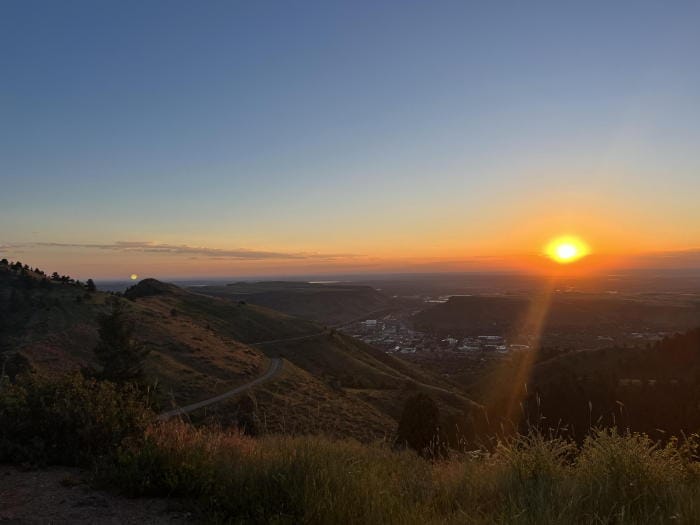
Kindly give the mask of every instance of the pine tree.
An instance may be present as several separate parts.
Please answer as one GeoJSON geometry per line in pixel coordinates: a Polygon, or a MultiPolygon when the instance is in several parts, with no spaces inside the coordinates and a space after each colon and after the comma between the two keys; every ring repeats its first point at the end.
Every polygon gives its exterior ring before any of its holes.
{"type": "Polygon", "coordinates": [[[123,302],[119,300],[113,300],[110,312],[99,317],[99,333],[100,339],[95,351],[98,363],[103,367],[102,378],[117,382],[139,381],[143,376],[143,365],[149,351],[143,344],[134,339],[134,323],[128,316],[123,302]]]}
{"type": "Polygon", "coordinates": [[[20,295],[18,291],[14,288],[12,288],[9,299],[9,310],[12,312],[17,312],[21,310],[24,304],[23,298],[20,295]]]}

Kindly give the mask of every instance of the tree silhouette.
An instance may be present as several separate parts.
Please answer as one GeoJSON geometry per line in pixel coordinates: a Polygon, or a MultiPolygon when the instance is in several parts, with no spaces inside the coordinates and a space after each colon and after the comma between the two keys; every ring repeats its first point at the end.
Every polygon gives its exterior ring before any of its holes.
{"type": "Polygon", "coordinates": [[[36,284],[36,283],[35,279],[31,276],[27,270],[23,269],[20,274],[20,280],[25,288],[28,289],[33,289],[36,284]]]}
{"type": "Polygon", "coordinates": [[[86,283],[87,291],[90,292],[95,292],[97,289],[93,279],[89,278],[86,283]]]}
{"type": "Polygon", "coordinates": [[[134,323],[128,316],[123,302],[119,300],[113,300],[110,313],[99,315],[99,332],[100,340],[94,351],[98,362],[103,367],[102,378],[117,382],[139,381],[143,376],[143,365],[149,351],[143,344],[134,339],[134,323]]]}
{"type": "Polygon", "coordinates": [[[12,312],[18,312],[23,308],[24,304],[24,300],[16,289],[12,288],[9,299],[9,310],[12,312]]]}
{"type": "Polygon", "coordinates": [[[397,432],[396,444],[400,446],[408,446],[422,455],[432,457],[444,454],[444,447],[441,443],[439,435],[439,425],[440,415],[438,407],[430,397],[423,393],[419,393],[407,399],[403,409],[397,432]]]}

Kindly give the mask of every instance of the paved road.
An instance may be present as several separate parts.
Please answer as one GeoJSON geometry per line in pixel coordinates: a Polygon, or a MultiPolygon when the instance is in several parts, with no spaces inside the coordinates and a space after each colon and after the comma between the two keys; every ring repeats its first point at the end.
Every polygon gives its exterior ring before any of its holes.
{"type": "Polygon", "coordinates": [[[322,331],[313,333],[294,337],[263,341],[254,343],[248,343],[248,347],[249,346],[257,347],[266,345],[277,344],[287,342],[301,341],[316,338],[323,335],[323,334],[327,333],[327,329],[322,331]]]}
{"type": "Polygon", "coordinates": [[[263,375],[248,383],[240,386],[215,397],[211,398],[173,410],[162,413],[158,416],[158,420],[165,420],[175,416],[185,414],[206,406],[210,405],[231,397],[269,380],[279,373],[282,370],[283,362],[281,358],[271,358],[269,368],[263,375]]]}
{"type": "MultiPolygon", "coordinates": [[[[254,380],[246,384],[224,393],[218,396],[179,408],[162,413],[158,417],[159,420],[165,420],[175,416],[185,414],[231,397],[269,380],[279,373],[282,368],[283,360],[276,357],[270,359],[270,365],[266,373],[254,380]]],[[[381,309],[367,314],[357,319],[348,322],[337,324],[315,333],[279,339],[258,342],[248,344],[251,346],[259,346],[289,342],[302,341],[318,337],[328,333],[330,329],[338,329],[367,318],[373,314],[386,311],[386,309],[381,309]]]]}

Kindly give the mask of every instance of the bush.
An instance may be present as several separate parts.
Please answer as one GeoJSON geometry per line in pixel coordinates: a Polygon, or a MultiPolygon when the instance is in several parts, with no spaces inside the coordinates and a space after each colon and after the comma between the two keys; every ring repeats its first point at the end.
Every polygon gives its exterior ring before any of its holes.
{"type": "Polygon", "coordinates": [[[397,431],[396,442],[397,446],[408,446],[422,455],[428,457],[444,456],[446,452],[445,443],[441,438],[439,425],[440,415],[437,405],[429,396],[423,393],[419,393],[406,400],[397,431]]]}
{"type": "Polygon", "coordinates": [[[103,456],[115,451],[126,437],[142,435],[145,428],[154,416],[147,406],[145,396],[133,386],[118,388],[110,382],[98,382],[77,374],[55,380],[30,375],[20,376],[13,385],[7,381],[0,388],[0,462],[28,462],[34,464],[86,465],[98,460],[103,456]]]}

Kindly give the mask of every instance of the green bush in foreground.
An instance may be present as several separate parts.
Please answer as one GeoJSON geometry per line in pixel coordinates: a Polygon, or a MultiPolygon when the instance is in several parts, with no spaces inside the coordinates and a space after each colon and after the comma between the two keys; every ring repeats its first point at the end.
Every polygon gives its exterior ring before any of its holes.
{"type": "Polygon", "coordinates": [[[56,380],[31,375],[20,377],[14,384],[0,379],[0,462],[23,462],[38,464],[88,465],[104,455],[112,454],[127,436],[141,435],[154,416],[148,408],[143,395],[135,386],[117,386],[112,383],[83,378],[79,373],[56,380]]]}

